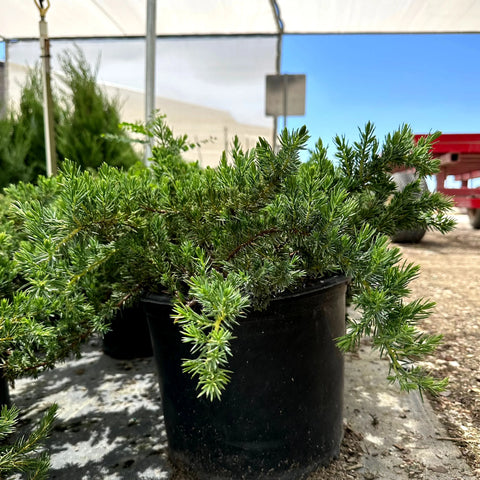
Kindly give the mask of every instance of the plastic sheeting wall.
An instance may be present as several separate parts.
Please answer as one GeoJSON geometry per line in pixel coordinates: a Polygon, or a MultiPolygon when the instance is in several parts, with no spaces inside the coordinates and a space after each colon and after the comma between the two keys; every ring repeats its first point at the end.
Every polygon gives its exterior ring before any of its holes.
{"type": "MultiPolygon", "coordinates": [[[[192,140],[210,140],[202,146],[200,160],[207,165],[218,160],[223,149],[231,143],[233,136],[237,134],[245,147],[252,147],[259,135],[272,139],[272,118],[265,116],[265,75],[275,73],[275,59],[276,37],[235,37],[162,38],[157,40],[156,53],[156,105],[179,134],[187,133],[192,140]]],[[[79,47],[93,67],[98,64],[98,81],[110,87],[109,91],[119,96],[124,119],[130,121],[144,121],[145,39],[104,40],[53,40],[52,44],[52,71],[58,71],[58,56],[79,47]]],[[[33,66],[39,62],[40,49],[38,41],[22,41],[9,44],[8,50],[9,86],[9,96],[11,100],[18,98],[19,84],[24,81],[25,69],[17,66],[33,66]]]]}

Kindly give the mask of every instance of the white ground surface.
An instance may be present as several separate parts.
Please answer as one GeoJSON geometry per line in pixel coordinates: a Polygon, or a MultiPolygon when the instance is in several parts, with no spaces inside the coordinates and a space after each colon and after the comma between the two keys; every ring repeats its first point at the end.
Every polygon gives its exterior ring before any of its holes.
{"type": "MultiPolygon", "coordinates": [[[[26,413],[27,422],[38,418],[41,411],[54,402],[60,406],[55,429],[48,443],[52,462],[51,479],[68,480],[170,479],[173,475],[166,456],[167,446],[161,411],[161,401],[152,359],[137,359],[132,361],[114,360],[101,353],[100,343],[95,341],[85,348],[85,354],[81,359],[68,362],[36,380],[25,379],[17,382],[15,389],[11,391],[12,401],[26,413]]],[[[372,354],[368,345],[364,345],[357,354],[346,355],[345,406],[345,422],[354,431],[362,435],[361,446],[363,454],[357,465],[352,465],[352,478],[399,480],[418,478],[437,480],[466,480],[474,478],[456,446],[451,441],[426,400],[423,404],[417,394],[400,394],[396,387],[388,385],[385,379],[387,364],[372,354]]]]}

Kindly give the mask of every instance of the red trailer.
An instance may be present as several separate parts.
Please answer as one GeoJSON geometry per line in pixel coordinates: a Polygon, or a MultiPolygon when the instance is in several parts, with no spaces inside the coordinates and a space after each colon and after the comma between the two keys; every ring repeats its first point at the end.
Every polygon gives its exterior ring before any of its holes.
{"type": "MultiPolygon", "coordinates": [[[[468,188],[468,180],[480,177],[480,134],[442,134],[433,145],[432,151],[434,156],[441,160],[440,171],[436,176],[438,191],[454,198],[455,205],[459,207],[466,207],[471,225],[475,228],[480,229],[480,188],[468,188]],[[460,188],[449,188],[445,187],[445,180],[452,175],[462,183],[460,188]]],[[[426,135],[415,135],[415,140],[426,135]]]]}

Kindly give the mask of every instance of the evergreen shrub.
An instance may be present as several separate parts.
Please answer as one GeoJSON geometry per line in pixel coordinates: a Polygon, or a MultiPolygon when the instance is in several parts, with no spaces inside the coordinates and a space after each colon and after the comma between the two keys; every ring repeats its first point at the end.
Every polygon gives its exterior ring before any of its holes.
{"type": "MultiPolygon", "coordinates": [[[[198,380],[199,395],[218,399],[229,381],[228,357],[236,326],[250,309],[264,309],[271,299],[335,275],[349,276],[351,301],[359,315],[348,319],[346,335],[337,341],[343,350],[355,348],[363,336],[371,336],[373,348],[390,361],[389,381],[398,381],[402,389],[437,392],[445,386],[445,381],[433,379],[418,363],[435,349],[442,337],[422,332],[418,323],[430,314],[434,304],[426,299],[409,299],[409,283],[418,276],[419,267],[405,262],[399,249],[391,246],[388,237],[400,223],[403,229],[414,223],[446,233],[455,225],[447,215],[452,202],[439,194],[419,191],[418,181],[398,193],[390,173],[399,165],[416,169],[419,179],[436,172],[440,164],[428,153],[435,135],[415,144],[411,130],[406,126],[386,137],[381,147],[369,123],[353,145],[338,137],[333,161],[320,140],[306,163],[298,156],[309,138],[306,128],[280,134],[280,151],[274,152],[268,142],[260,138],[255,148],[245,152],[236,139],[229,155],[224,154],[217,168],[203,168],[181,161],[181,151],[189,145],[184,137],[175,138],[159,117],[148,128],[161,136],[153,150],[151,169],[121,171],[104,164],[97,172],[83,171],[70,161],[64,163],[54,210],[35,201],[17,202],[17,217],[22,218],[29,241],[23,243],[15,259],[30,282],[24,296],[42,301],[45,309],[59,318],[82,319],[88,310],[90,320],[146,294],[167,293],[173,298],[174,316],[185,341],[191,345],[192,358],[184,360],[183,369],[198,380]],[[108,288],[98,288],[108,280],[108,288]]],[[[6,370],[15,369],[18,358],[6,358],[6,370]]]]}
{"type": "MultiPolygon", "coordinates": [[[[126,132],[120,128],[119,100],[109,98],[97,84],[97,69],[91,67],[86,60],[84,55],[78,47],[74,50],[68,50],[60,56],[61,73],[58,82],[53,84],[55,136],[57,161],[60,165],[67,158],[73,161],[83,169],[97,168],[104,162],[120,168],[129,168],[141,159],[129,143],[120,143],[104,135],[109,134],[119,138],[126,138],[126,132]]],[[[18,110],[11,108],[4,117],[0,119],[0,188],[19,181],[34,182],[39,175],[46,175],[42,83],[39,68],[32,68],[22,89],[18,110]]]]}

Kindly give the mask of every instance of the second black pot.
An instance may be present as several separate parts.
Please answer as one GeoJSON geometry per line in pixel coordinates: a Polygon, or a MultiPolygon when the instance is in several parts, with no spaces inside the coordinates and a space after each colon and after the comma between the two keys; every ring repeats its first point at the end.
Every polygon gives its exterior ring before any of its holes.
{"type": "Polygon", "coordinates": [[[8,382],[4,376],[1,370],[0,371],[0,409],[4,406],[10,407],[11,405],[10,395],[9,384],[8,382]]]}
{"type": "Polygon", "coordinates": [[[103,336],[103,352],[113,358],[126,360],[129,359],[151,357],[153,353],[149,330],[145,314],[141,305],[134,305],[120,309],[112,320],[110,330],[103,336]]]}

